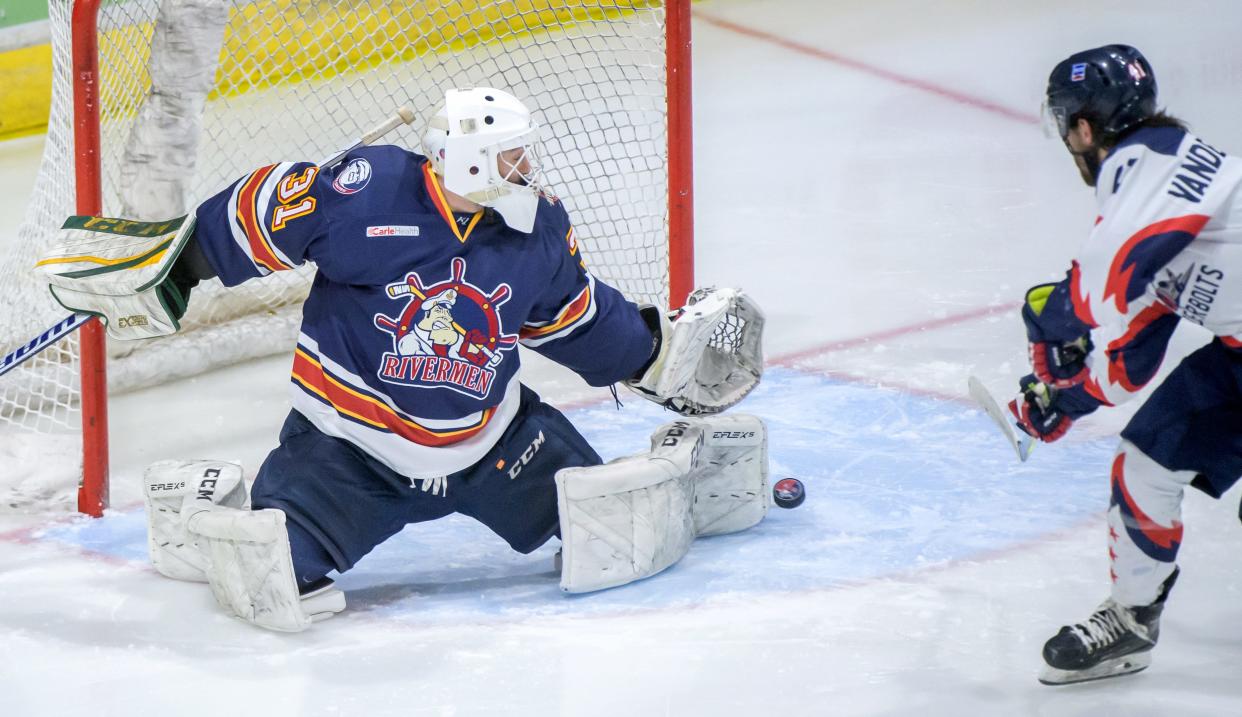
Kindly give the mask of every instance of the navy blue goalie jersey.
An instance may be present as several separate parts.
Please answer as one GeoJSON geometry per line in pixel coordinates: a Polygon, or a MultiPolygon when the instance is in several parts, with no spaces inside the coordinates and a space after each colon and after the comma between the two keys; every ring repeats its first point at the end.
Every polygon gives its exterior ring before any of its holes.
{"type": "Polygon", "coordinates": [[[258,168],[198,207],[195,239],[226,286],[312,262],[318,267],[305,306],[292,369],[292,405],[324,433],[348,440],[396,471],[413,479],[445,475],[475,464],[500,437],[518,408],[519,343],[572,369],[593,385],[604,386],[632,376],[650,356],[653,340],[635,305],[587,271],[562,203],[542,197],[531,235],[512,230],[491,210],[466,215],[453,213],[426,158],[391,145],[359,148],[330,170],[308,163],[285,163],[258,168]]]}

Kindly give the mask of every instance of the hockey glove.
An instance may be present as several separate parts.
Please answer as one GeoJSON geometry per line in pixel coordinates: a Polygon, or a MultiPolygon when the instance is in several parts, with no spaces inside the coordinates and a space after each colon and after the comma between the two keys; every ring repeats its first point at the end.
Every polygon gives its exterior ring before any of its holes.
{"type": "Polygon", "coordinates": [[[197,282],[180,280],[172,275],[172,267],[193,236],[193,222],[186,222],[184,217],[163,222],[143,222],[97,217],[76,216],[68,218],[61,230],[58,241],[36,265],[58,302],[70,310],[98,315],[104,319],[109,336],[122,339],[150,338],[174,333],[180,329],[179,320],[186,310],[190,288],[197,282]]]}
{"type": "Polygon", "coordinates": [[[1034,375],[1041,381],[1055,388],[1067,388],[1078,384],[1085,380],[1088,374],[1086,358],[1092,347],[1090,337],[1084,336],[1072,342],[1061,343],[1047,342],[1030,342],[1029,347],[1029,355],[1034,375]]]}
{"type": "Polygon", "coordinates": [[[1013,415],[1020,430],[1043,442],[1052,442],[1065,435],[1074,421],[1098,408],[1102,403],[1087,392],[1081,383],[1067,388],[1057,389],[1038,380],[1033,373],[1020,379],[1020,395],[1009,403],[1009,410],[1013,415]]]}
{"type": "Polygon", "coordinates": [[[1046,321],[1040,320],[1049,297],[1059,284],[1043,284],[1032,288],[1027,292],[1022,310],[1022,314],[1029,341],[1029,356],[1035,378],[1053,388],[1067,388],[1081,383],[1088,375],[1086,359],[1092,349],[1090,334],[1082,334],[1070,340],[1059,340],[1047,335],[1046,321]]]}
{"type": "Polygon", "coordinates": [[[1019,396],[1009,402],[1009,409],[1015,418],[1019,429],[1042,442],[1054,442],[1067,433],[1074,420],[1056,409],[1054,405],[1057,390],[1040,381],[1032,374],[1021,381],[1022,390],[1019,396]]]}
{"type": "Polygon", "coordinates": [[[700,415],[718,413],[741,401],[759,382],[763,371],[762,340],[764,315],[757,305],[741,290],[705,288],[696,290],[688,299],[686,306],[667,317],[655,307],[645,306],[641,310],[653,333],[653,359],[638,375],[625,382],[626,386],[645,398],[684,415],[700,415]]]}

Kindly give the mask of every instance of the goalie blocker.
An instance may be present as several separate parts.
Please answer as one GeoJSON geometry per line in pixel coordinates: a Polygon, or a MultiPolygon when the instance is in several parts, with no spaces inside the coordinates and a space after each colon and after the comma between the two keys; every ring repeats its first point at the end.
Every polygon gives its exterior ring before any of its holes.
{"type": "MultiPolygon", "coordinates": [[[[201,280],[217,276],[193,241],[197,218],[195,210],[186,216],[155,222],[88,216],[71,216],[64,222],[57,242],[36,265],[36,271],[42,274],[56,300],[69,310],[101,317],[109,336],[118,339],[145,339],[173,334],[180,330],[180,320],[187,308],[190,291],[201,280]]],[[[324,169],[337,165],[351,150],[371,144],[399,126],[411,124],[416,114],[404,105],[349,146],[318,162],[324,169]]]]}
{"type": "Polygon", "coordinates": [[[195,222],[182,217],[161,222],[142,222],[102,217],[72,216],[67,219],[61,231],[59,243],[36,264],[36,270],[44,276],[55,299],[67,309],[102,317],[109,336],[119,339],[145,339],[172,334],[180,329],[179,321],[186,311],[191,289],[201,277],[192,275],[196,268],[195,252],[191,252],[190,261],[178,262],[183,252],[191,243],[195,222]]]}

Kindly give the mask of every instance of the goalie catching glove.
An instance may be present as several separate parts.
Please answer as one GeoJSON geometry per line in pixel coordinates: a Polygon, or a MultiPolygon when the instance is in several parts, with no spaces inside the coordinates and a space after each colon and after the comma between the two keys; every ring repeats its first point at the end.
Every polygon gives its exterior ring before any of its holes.
{"type": "Polygon", "coordinates": [[[180,328],[179,320],[186,310],[190,289],[198,280],[174,275],[173,267],[193,235],[194,221],[182,217],[161,222],[142,222],[100,217],[72,216],[61,227],[59,240],[35,266],[49,284],[54,297],[65,309],[99,316],[105,321],[108,335],[120,339],[151,338],[176,333],[180,328]]]}
{"type": "Polygon", "coordinates": [[[741,290],[704,288],[697,290],[689,297],[685,306],[667,316],[656,307],[648,305],[641,308],[642,315],[652,329],[657,343],[653,360],[638,376],[626,382],[626,386],[645,398],[683,415],[693,416],[718,413],[736,404],[758,385],[763,371],[762,339],[764,315],[757,305],[741,290]]]}

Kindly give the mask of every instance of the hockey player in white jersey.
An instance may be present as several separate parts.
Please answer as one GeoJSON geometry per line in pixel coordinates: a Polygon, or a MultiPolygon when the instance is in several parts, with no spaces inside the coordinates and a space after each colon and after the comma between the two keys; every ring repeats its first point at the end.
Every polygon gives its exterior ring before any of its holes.
{"type": "Polygon", "coordinates": [[[696,536],[744,529],[761,520],[767,508],[765,428],[755,417],[713,415],[741,400],[760,378],[763,316],[744,294],[731,290],[702,290],[670,318],[653,306],[638,307],[588,271],[564,204],[544,190],[538,160],[538,130],[527,107],[506,92],[489,88],[450,90],[422,136],[423,155],[394,146],[359,147],[337,164],[283,163],[257,168],[196,208],[195,219],[170,234],[166,225],[70,220],[61,243],[39,265],[66,307],[101,315],[114,338],[144,338],[174,332],[194,283],[215,276],[228,286],[313,261],[317,266],[292,361],[292,410],[247,497],[240,466],[216,461],[166,462],[147,470],[150,554],[161,574],[208,583],[222,608],[242,619],[268,629],[296,631],[345,607],[328,573],[344,571],[406,525],[458,513],[477,519],[524,553],[560,536],[564,553],[561,588],[575,593],[646,578],[679,560],[696,536]],[[688,417],[656,431],[650,452],[604,464],[564,416],[519,381],[519,343],[570,368],[594,386],[624,385],[688,417]]]}
{"type": "Polygon", "coordinates": [[[1125,401],[1151,381],[1161,368],[1172,333],[1181,320],[1196,323],[1214,334],[1210,343],[1183,359],[1129,421],[1110,467],[1110,507],[1108,513],[1111,596],[1084,622],[1064,627],[1044,645],[1042,683],[1059,684],[1109,677],[1145,669],[1159,634],[1160,616],[1178,574],[1176,559],[1183,532],[1180,507],[1186,485],[1218,498],[1242,475],[1242,216],[1242,162],[1189,132],[1183,122],[1157,109],[1156,81],[1150,63],[1132,46],[1112,45],[1076,53],[1056,66],[1048,81],[1045,118],[1064,142],[1086,183],[1095,188],[1098,210],[1094,228],[1063,281],[1031,288],[1023,308],[1034,373],[1021,380],[1019,396],[1009,405],[1021,429],[1043,441],[1056,441],[1080,415],[1125,401]]]}

